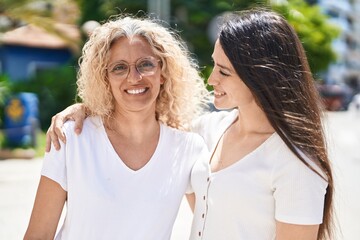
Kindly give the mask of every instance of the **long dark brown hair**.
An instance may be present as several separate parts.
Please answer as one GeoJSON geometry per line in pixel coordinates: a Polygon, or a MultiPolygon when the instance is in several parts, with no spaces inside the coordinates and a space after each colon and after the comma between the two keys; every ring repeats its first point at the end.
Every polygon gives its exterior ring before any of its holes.
{"type": "Polygon", "coordinates": [[[282,16],[267,9],[253,9],[234,13],[227,16],[226,20],[221,28],[219,39],[221,45],[225,53],[231,62],[238,75],[251,91],[258,104],[265,113],[272,126],[289,148],[303,163],[316,172],[303,158],[297,149],[304,153],[322,169],[322,173],[316,173],[323,177],[325,173],[328,184],[325,200],[323,222],[320,226],[317,240],[332,239],[333,211],[332,203],[333,195],[333,178],[327,152],[322,121],[322,113],[321,102],[308,63],[303,47],[295,31],[282,16]]]}

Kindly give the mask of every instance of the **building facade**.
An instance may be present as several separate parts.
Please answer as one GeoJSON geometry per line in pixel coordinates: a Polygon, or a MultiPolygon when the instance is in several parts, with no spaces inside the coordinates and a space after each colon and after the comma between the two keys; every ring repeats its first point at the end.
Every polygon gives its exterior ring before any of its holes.
{"type": "MultiPolygon", "coordinates": [[[[50,68],[62,65],[69,61],[72,57],[75,49],[72,49],[71,44],[60,38],[47,32],[44,30],[32,25],[25,25],[3,34],[0,39],[0,74],[4,74],[8,76],[11,81],[18,81],[25,80],[37,74],[37,72],[47,68],[50,68]]],[[[58,27],[68,38],[73,40],[74,42],[80,40],[80,34],[78,28],[72,25],[59,24],[58,27]]]]}
{"type": "Polygon", "coordinates": [[[336,25],[341,29],[341,33],[338,39],[333,42],[333,46],[338,56],[337,62],[331,65],[325,75],[325,81],[329,84],[347,84],[358,93],[360,90],[360,14],[359,16],[360,8],[360,0],[320,0],[316,3],[322,8],[323,12],[329,16],[331,22],[336,25]]]}

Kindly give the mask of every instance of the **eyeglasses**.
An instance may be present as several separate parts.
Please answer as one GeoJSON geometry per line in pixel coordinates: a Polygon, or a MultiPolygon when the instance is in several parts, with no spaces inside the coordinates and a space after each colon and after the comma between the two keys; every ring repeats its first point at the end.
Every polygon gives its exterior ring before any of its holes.
{"type": "Polygon", "coordinates": [[[135,63],[131,64],[128,63],[124,61],[121,61],[114,63],[107,68],[108,72],[117,76],[123,79],[127,78],[130,71],[130,66],[134,65],[137,72],[142,76],[150,76],[154,74],[157,70],[159,64],[158,63],[162,60],[152,57],[145,57],[147,58],[142,58],[138,59],[135,63]]]}

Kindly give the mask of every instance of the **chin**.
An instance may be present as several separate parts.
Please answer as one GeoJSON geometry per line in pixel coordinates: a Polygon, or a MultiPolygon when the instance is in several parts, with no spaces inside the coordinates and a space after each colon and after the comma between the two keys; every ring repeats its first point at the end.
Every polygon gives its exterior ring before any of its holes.
{"type": "Polygon", "coordinates": [[[224,104],[221,104],[214,102],[214,104],[213,104],[216,110],[230,110],[236,107],[234,106],[228,106],[224,104]]]}

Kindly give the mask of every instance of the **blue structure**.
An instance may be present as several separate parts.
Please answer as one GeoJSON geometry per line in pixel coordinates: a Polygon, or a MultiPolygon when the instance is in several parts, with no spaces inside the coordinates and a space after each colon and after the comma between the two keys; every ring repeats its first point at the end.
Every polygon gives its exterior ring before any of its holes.
{"type": "MultiPolygon", "coordinates": [[[[49,68],[51,68],[66,64],[72,57],[76,46],[76,42],[80,40],[80,32],[76,26],[64,24],[55,24],[54,27],[65,36],[73,41],[66,41],[35,26],[29,25],[22,26],[16,29],[7,32],[0,36],[0,74],[6,74],[11,81],[25,81],[32,77],[36,76],[39,71],[49,68]]],[[[35,93],[21,93],[11,97],[6,103],[4,111],[4,134],[8,147],[36,147],[36,133],[39,127],[39,120],[38,99],[35,93]]]]}
{"type": "Polygon", "coordinates": [[[69,49],[50,49],[34,47],[19,46],[13,45],[2,45],[0,48],[0,59],[2,72],[8,75],[11,80],[14,81],[25,80],[32,76],[36,75],[39,70],[58,66],[66,63],[71,58],[72,54],[69,49]]]}
{"type": "Polygon", "coordinates": [[[39,127],[38,114],[38,99],[35,93],[20,93],[8,99],[5,106],[4,131],[8,146],[28,146],[35,147],[37,143],[36,140],[36,133],[39,127]]]}
{"type": "Polygon", "coordinates": [[[0,74],[6,74],[11,81],[15,81],[26,80],[33,76],[36,76],[37,72],[47,68],[51,68],[65,64],[72,58],[74,52],[79,50],[73,48],[80,39],[80,34],[79,30],[76,26],[64,24],[54,24],[56,29],[69,39],[71,39],[71,42],[64,41],[63,39],[49,33],[35,26],[30,25],[26,25],[5,33],[0,37],[0,74]]]}

